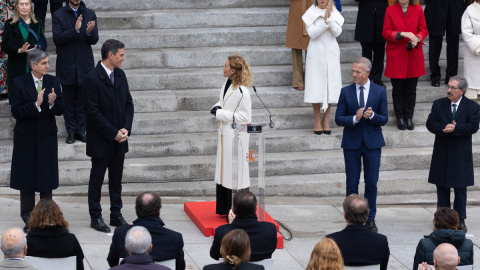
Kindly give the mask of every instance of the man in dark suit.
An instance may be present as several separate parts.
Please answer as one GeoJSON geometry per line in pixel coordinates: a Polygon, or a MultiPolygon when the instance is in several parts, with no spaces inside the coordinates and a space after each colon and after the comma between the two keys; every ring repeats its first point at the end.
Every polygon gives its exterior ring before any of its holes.
{"type": "Polygon", "coordinates": [[[457,76],[452,76],[448,84],[447,97],[439,99],[434,102],[426,123],[427,129],[435,135],[435,139],[428,182],[436,185],[437,189],[437,207],[450,207],[450,188],[453,188],[455,196],[453,208],[458,212],[461,226],[465,229],[467,189],[466,187],[474,185],[474,174],[472,148],[472,135],[478,131],[480,120],[480,106],[466,97],[464,95],[468,88],[467,82],[464,78],[457,76]]]}
{"type": "Polygon", "coordinates": [[[439,63],[440,54],[442,49],[443,36],[446,34],[447,50],[447,64],[445,82],[447,85],[451,76],[457,75],[458,70],[459,36],[461,33],[461,19],[469,0],[425,0],[425,17],[429,35],[429,61],[431,72],[430,78],[432,86],[439,87],[440,83],[441,75],[439,63]]]}
{"type": "Polygon", "coordinates": [[[57,57],[56,64],[56,74],[62,85],[62,90],[64,95],[65,109],[64,116],[67,133],[66,144],[72,144],[77,139],[83,142],[87,142],[85,132],[86,128],[85,115],[83,104],[82,85],[88,73],[95,67],[93,54],[91,46],[96,44],[99,38],[95,12],[87,8],[82,0],[69,0],[67,5],[54,13],[52,22],[53,38],[56,48],[57,57]]]}
{"type": "Polygon", "coordinates": [[[366,199],[355,194],[350,194],[343,202],[344,217],[347,223],[347,227],[344,230],[325,236],[334,240],[338,246],[342,254],[345,266],[352,266],[379,265],[381,270],[386,270],[387,268],[390,254],[387,237],[383,235],[367,229],[364,225],[368,218],[369,212],[369,206],[366,199]]]}
{"type": "Polygon", "coordinates": [[[27,252],[27,248],[25,235],[19,228],[13,228],[8,230],[2,235],[1,242],[1,249],[4,254],[4,260],[0,262],[0,269],[15,269],[30,270],[34,270],[36,269],[24,260],[27,252]]]}
{"type": "MultiPolygon", "coordinates": [[[[42,21],[42,25],[45,26],[45,21],[47,9],[47,7],[49,0],[31,0],[34,4],[34,14],[36,18],[42,21]]],[[[62,8],[63,3],[67,1],[65,0],[50,0],[50,9],[52,17],[53,17],[53,15],[58,9],[62,8]]]]}
{"type": "Polygon", "coordinates": [[[124,157],[128,150],[128,141],[131,131],[134,113],[134,108],[126,76],[120,67],[125,59],[124,54],[124,44],[117,40],[110,39],[103,44],[101,50],[102,61],[97,64],[96,68],[88,74],[83,86],[85,114],[86,112],[87,135],[86,154],[91,157],[92,167],[90,175],[88,194],[89,213],[91,218],[91,227],[101,232],[110,232],[110,228],[103,222],[100,203],[101,195],[101,189],[106,171],[108,167],[110,203],[110,226],[121,226],[128,225],[121,214],[122,202],[121,198],[124,157]]]}
{"type": "Polygon", "coordinates": [[[375,223],[377,188],[381,156],[381,147],[385,146],[385,142],[383,136],[381,126],[384,126],[388,120],[388,116],[386,92],[384,88],[372,82],[368,79],[371,67],[371,62],[366,58],[362,57],[354,61],[352,71],[353,78],[355,83],[342,88],[337,107],[335,121],[338,126],[344,126],[342,145],[345,162],[346,184],[346,196],[353,194],[358,194],[358,188],[362,164],[361,160],[363,156],[365,188],[365,196],[368,200],[370,207],[370,212],[366,226],[369,230],[378,231],[375,223]]]}
{"type": "Polygon", "coordinates": [[[250,261],[259,261],[271,258],[273,252],[275,251],[277,243],[277,231],[275,225],[269,222],[259,222],[256,215],[257,205],[257,200],[254,194],[249,191],[244,189],[237,192],[233,199],[233,209],[229,215],[229,220],[230,224],[220,226],[215,229],[214,239],[210,251],[210,257],[216,260],[222,257],[220,251],[221,242],[224,236],[229,232],[235,229],[243,229],[248,235],[250,239],[251,253],[250,261]]]}
{"type": "Polygon", "coordinates": [[[148,191],[137,195],[135,208],[138,219],[133,221],[133,225],[120,227],[115,229],[107,260],[111,267],[118,265],[120,258],[124,258],[128,255],[125,249],[125,236],[130,228],[134,226],[143,226],[148,230],[152,238],[153,247],[150,254],[154,261],[163,261],[172,259],[176,259],[176,270],[181,270],[185,269],[185,265],[183,248],[184,244],[182,235],[179,233],[164,227],[165,223],[160,219],[161,199],[155,192],[148,191]]]}
{"type": "Polygon", "coordinates": [[[57,78],[47,74],[49,66],[49,58],[47,53],[38,49],[34,49],[27,54],[31,72],[14,79],[11,94],[11,112],[16,121],[14,129],[14,142],[11,166],[10,187],[20,191],[20,199],[21,217],[25,223],[24,231],[27,231],[30,214],[35,205],[35,192],[40,192],[40,198],[52,198],[52,190],[59,186],[57,129],[55,117],[62,115],[64,107],[60,84],[57,78]]]}

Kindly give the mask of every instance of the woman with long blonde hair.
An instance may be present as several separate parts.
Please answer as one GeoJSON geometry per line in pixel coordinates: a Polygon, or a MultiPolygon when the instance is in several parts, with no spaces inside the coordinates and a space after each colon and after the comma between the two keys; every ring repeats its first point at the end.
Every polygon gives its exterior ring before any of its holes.
{"type": "Polygon", "coordinates": [[[321,241],[317,243],[313,250],[311,254],[310,260],[306,269],[307,270],[344,270],[344,262],[342,257],[341,252],[334,240],[325,237],[321,241]]]}

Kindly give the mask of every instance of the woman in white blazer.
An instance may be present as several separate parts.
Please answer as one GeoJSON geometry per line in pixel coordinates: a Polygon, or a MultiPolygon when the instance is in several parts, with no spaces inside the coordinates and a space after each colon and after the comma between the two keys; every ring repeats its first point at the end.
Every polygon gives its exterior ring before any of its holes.
{"type": "Polygon", "coordinates": [[[238,149],[237,161],[242,163],[238,170],[238,184],[232,182],[232,163],[234,130],[232,127],[233,117],[235,117],[235,123],[239,124],[250,122],[252,113],[250,93],[247,87],[251,85],[252,79],[250,68],[248,64],[241,55],[228,56],[228,58],[223,69],[224,73],[224,77],[228,78],[220,90],[219,101],[212,107],[211,112],[215,116],[219,123],[215,177],[216,189],[216,213],[220,215],[227,215],[231,209],[232,195],[232,189],[244,189],[250,187],[249,170],[247,158],[248,154],[249,135],[245,133],[239,135],[241,143],[241,145],[238,149]]]}
{"type": "Polygon", "coordinates": [[[314,133],[318,135],[323,133],[327,134],[331,134],[329,123],[329,119],[331,104],[337,104],[342,86],[340,60],[340,50],[336,38],[341,34],[344,19],[335,7],[332,0],[313,0],[313,4],[305,13],[302,18],[305,23],[307,32],[310,37],[310,40],[307,51],[305,78],[305,86],[304,103],[312,103],[314,114],[314,133]],[[320,103],[323,104],[322,109],[324,113],[323,120],[320,116],[320,103]]]}
{"type": "Polygon", "coordinates": [[[480,0],[474,0],[467,8],[462,17],[462,21],[461,25],[462,29],[462,37],[465,43],[464,50],[464,67],[465,77],[468,83],[468,90],[465,94],[468,98],[477,101],[480,94],[480,22],[480,0]]]}

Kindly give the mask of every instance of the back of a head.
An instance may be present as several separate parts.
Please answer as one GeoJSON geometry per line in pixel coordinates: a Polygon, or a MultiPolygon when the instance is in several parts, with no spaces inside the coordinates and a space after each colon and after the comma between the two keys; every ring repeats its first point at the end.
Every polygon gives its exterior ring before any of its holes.
{"type": "Polygon", "coordinates": [[[459,262],[459,258],[457,249],[452,245],[448,243],[445,243],[438,245],[433,254],[434,258],[435,268],[437,270],[455,270],[459,262]]]}
{"type": "Polygon", "coordinates": [[[439,207],[436,212],[435,212],[433,221],[435,229],[439,230],[442,229],[447,229],[458,230],[461,228],[459,224],[459,216],[457,212],[453,209],[444,207],[439,207]]]}
{"type": "Polygon", "coordinates": [[[11,228],[5,232],[2,236],[1,241],[1,249],[4,254],[4,258],[24,258],[24,252],[26,245],[26,240],[25,235],[21,229],[17,228],[11,228]]]}
{"type": "Polygon", "coordinates": [[[350,224],[354,224],[361,225],[365,224],[368,219],[369,207],[367,199],[356,194],[352,194],[345,198],[343,204],[343,208],[347,222],[350,224]]]}
{"type": "Polygon", "coordinates": [[[29,222],[29,229],[35,229],[39,228],[39,229],[51,226],[57,226],[68,227],[68,222],[64,218],[63,214],[59,206],[55,202],[54,200],[50,199],[41,199],[37,204],[33,210],[30,215],[29,222]]]}
{"type": "Polygon", "coordinates": [[[256,214],[257,204],[257,200],[254,194],[251,192],[247,190],[239,190],[235,195],[233,199],[233,212],[235,213],[236,217],[237,218],[241,218],[249,216],[254,215],[256,214]]]}
{"type": "Polygon", "coordinates": [[[241,262],[248,262],[250,259],[251,250],[249,237],[247,233],[241,229],[234,229],[225,235],[222,240],[220,249],[220,253],[223,258],[225,263],[231,264],[235,264],[234,269],[236,269],[241,262]]]}
{"type": "Polygon", "coordinates": [[[130,229],[129,229],[125,237],[125,244],[129,254],[131,255],[138,254],[148,254],[151,246],[152,240],[151,236],[147,229],[141,226],[134,226],[130,229]]]}
{"type": "Polygon", "coordinates": [[[313,250],[311,254],[310,260],[306,269],[307,270],[342,270],[344,269],[344,264],[340,249],[339,248],[333,239],[328,238],[324,238],[319,242],[317,243],[313,250]]]}
{"type": "Polygon", "coordinates": [[[142,218],[146,217],[151,216],[159,217],[160,213],[161,205],[161,199],[158,194],[152,191],[145,191],[147,192],[143,192],[137,196],[136,201],[135,208],[137,216],[137,217],[142,218]]]}

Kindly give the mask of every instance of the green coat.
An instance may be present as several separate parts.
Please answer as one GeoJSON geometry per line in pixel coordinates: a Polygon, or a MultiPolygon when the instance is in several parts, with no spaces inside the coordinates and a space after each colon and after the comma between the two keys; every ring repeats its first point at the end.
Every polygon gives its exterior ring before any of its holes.
{"type": "MultiPolygon", "coordinates": [[[[18,20],[16,23],[11,24],[12,20],[11,18],[5,22],[4,27],[4,31],[2,39],[2,45],[1,47],[2,51],[8,54],[7,77],[7,86],[9,90],[9,97],[11,88],[12,90],[12,85],[13,79],[19,76],[23,75],[27,73],[26,66],[27,68],[27,53],[22,53],[18,54],[18,49],[22,47],[25,42],[22,35],[20,28],[19,28],[21,24],[18,20]]],[[[35,32],[40,39],[44,36],[44,32],[41,20],[34,24],[32,20],[30,26],[35,32]]],[[[30,49],[31,48],[35,47],[36,39],[29,31],[27,41],[30,45],[30,49]]]]}

